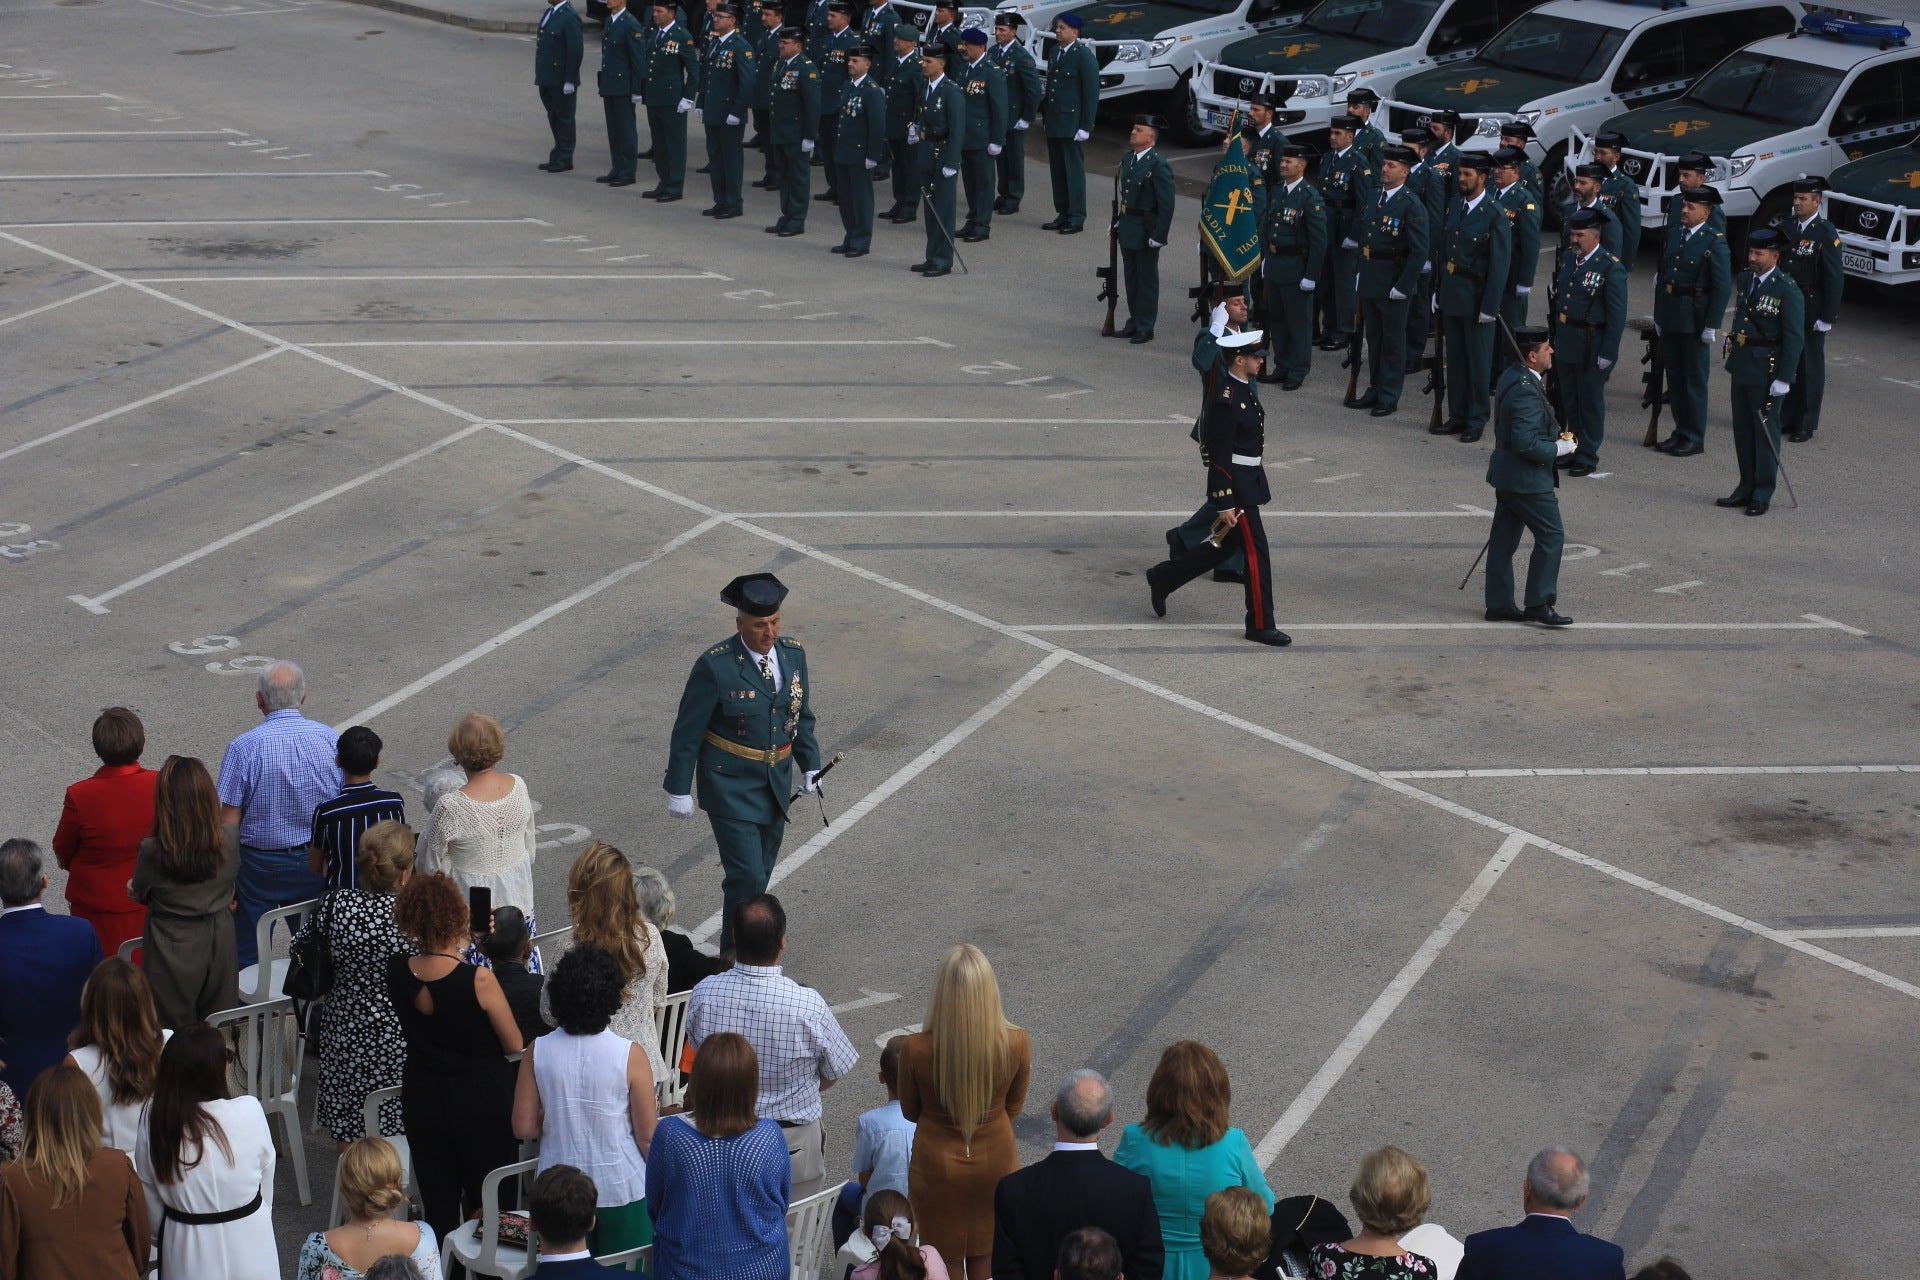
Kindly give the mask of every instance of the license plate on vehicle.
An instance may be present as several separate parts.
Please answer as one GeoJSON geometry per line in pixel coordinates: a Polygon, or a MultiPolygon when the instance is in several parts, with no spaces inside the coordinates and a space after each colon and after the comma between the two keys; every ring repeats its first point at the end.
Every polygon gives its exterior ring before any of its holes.
{"type": "Polygon", "coordinates": [[[1229,115],[1209,109],[1206,113],[1207,121],[1210,126],[1220,128],[1225,128],[1229,121],[1229,115]]]}
{"type": "Polygon", "coordinates": [[[1842,254],[1843,266],[1845,270],[1868,274],[1875,273],[1875,259],[1869,254],[1843,250],[1842,254]]]}

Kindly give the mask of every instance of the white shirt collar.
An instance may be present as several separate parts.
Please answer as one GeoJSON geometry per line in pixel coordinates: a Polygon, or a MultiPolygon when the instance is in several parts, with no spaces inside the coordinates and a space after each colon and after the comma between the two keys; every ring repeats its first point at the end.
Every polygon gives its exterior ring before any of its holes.
{"type": "Polygon", "coordinates": [[[577,1251],[565,1253],[553,1253],[542,1250],[539,1256],[540,1262],[557,1262],[592,1258],[592,1253],[587,1249],[582,1249],[577,1251]]]}
{"type": "Polygon", "coordinates": [[[929,94],[943,82],[945,78],[944,73],[942,75],[929,82],[927,88],[929,94]]]}
{"type": "Polygon", "coordinates": [[[1344,157],[1353,149],[1351,142],[1348,147],[1338,150],[1334,154],[1338,157],[1344,157]]]}
{"type": "Polygon", "coordinates": [[[1304,174],[1303,177],[1295,180],[1289,183],[1285,183],[1283,188],[1285,192],[1290,193],[1304,181],[1304,174]]]}
{"type": "Polygon", "coordinates": [[[1405,186],[1404,180],[1402,183],[1391,188],[1385,187],[1381,188],[1380,197],[1383,202],[1391,197],[1405,186]]]}
{"type": "Polygon", "coordinates": [[[1155,149],[1151,146],[1131,152],[1132,157],[1137,160],[1152,152],[1155,149]]]}
{"type": "Polygon", "coordinates": [[[1073,1142],[1056,1141],[1053,1147],[1053,1151],[1099,1151],[1099,1142],[1087,1142],[1083,1143],[1073,1142]]]}
{"type": "Polygon", "coordinates": [[[1757,274],[1752,282],[1753,287],[1764,283],[1771,275],[1776,268],[1774,268],[1767,271],[1768,272],[1757,274]]]}
{"type": "Polygon", "coordinates": [[[850,81],[851,85],[856,87],[864,83],[864,82],[868,77],[864,74],[850,81]]]}
{"type": "Polygon", "coordinates": [[[1483,187],[1480,193],[1473,197],[1465,200],[1465,209],[1469,212],[1473,211],[1481,200],[1485,198],[1487,190],[1483,187]]]}
{"type": "Polygon", "coordinates": [[[1240,377],[1240,376],[1229,371],[1228,376],[1234,380],[1242,383],[1243,385],[1247,385],[1247,379],[1240,377]]]}
{"type": "Polygon", "coordinates": [[[44,910],[44,903],[37,901],[1,908],[0,915],[10,914],[33,909],[39,909],[44,910]]]}

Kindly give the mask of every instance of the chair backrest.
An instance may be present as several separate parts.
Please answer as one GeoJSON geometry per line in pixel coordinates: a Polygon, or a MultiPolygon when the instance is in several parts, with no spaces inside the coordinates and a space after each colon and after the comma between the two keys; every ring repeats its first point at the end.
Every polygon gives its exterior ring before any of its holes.
{"type": "Polygon", "coordinates": [[[536,934],[532,937],[532,943],[536,950],[543,944],[551,944],[571,937],[574,927],[572,923],[558,928],[536,934]]]}
{"type": "Polygon", "coordinates": [[[118,948],[116,953],[119,958],[131,962],[143,944],[143,936],[136,936],[123,942],[118,948]]]}
{"type": "Polygon", "coordinates": [[[539,1163],[536,1157],[497,1168],[486,1175],[482,1183],[481,1216],[478,1223],[479,1255],[468,1265],[468,1270],[479,1275],[504,1277],[508,1280],[518,1280],[531,1275],[538,1265],[537,1246],[527,1248],[525,1266],[511,1270],[499,1257],[500,1193],[501,1184],[510,1179],[519,1179],[525,1184],[523,1191],[531,1186],[531,1176],[539,1163]]]}
{"type": "Polygon", "coordinates": [[[253,967],[252,983],[242,982],[239,990],[243,1003],[251,1004],[272,999],[280,995],[272,980],[273,967],[273,940],[276,929],[284,930],[290,939],[296,928],[294,918],[303,916],[317,905],[315,898],[266,911],[258,918],[256,924],[256,940],[258,963],[253,967]]]}
{"type": "Polygon", "coordinates": [[[668,996],[662,1008],[660,1029],[667,1079],[658,1082],[659,1101],[662,1106],[678,1106],[684,1103],[686,1088],[682,1081],[680,1063],[687,1041],[687,1016],[691,994],[690,990],[668,996]]]}
{"type": "Polygon", "coordinates": [[[602,1266],[631,1272],[650,1271],[652,1245],[649,1244],[607,1255],[596,1256],[594,1260],[602,1266]]]}
{"type": "Polygon", "coordinates": [[[832,1214],[843,1184],[837,1183],[788,1206],[786,1217],[788,1230],[792,1280],[829,1280],[832,1214]]]}
{"type": "Polygon", "coordinates": [[[403,1086],[395,1085],[373,1090],[367,1095],[363,1105],[363,1118],[364,1132],[369,1135],[381,1135],[381,1112],[384,1104],[401,1096],[403,1086]]]}
{"type": "Polygon", "coordinates": [[[302,1042],[291,997],[284,997],[245,1005],[208,1016],[207,1024],[218,1029],[235,1028],[227,1033],[234,1042],[236,1054],[231,1072],[237,1075],[236,1084],[265,1105],[298,1100],[302,1042]]]}

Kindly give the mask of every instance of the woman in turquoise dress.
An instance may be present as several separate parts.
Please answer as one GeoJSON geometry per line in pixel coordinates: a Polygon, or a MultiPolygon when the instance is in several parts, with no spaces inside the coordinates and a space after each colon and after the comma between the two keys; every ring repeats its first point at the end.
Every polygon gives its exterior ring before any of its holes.
{"type": "Polygon", "coordinates": [[[1243,1130],[1229,1126],[1230,1085],[1224,1065],[1211,1049],[1195,1041],[1179,1041],[1165,1050],[1147,1088],[1145,1120],[1127,1126],[1114,1156],[1117,1163],[1149,1178],[1160,1219],[1165,1250],[1164,1280],[1207,1280],[1209,1267],[1200,1245],[1200,1224],[1209,1194],[1237,1185],[1256,1192],[1270,1214],[1275,1200],[1243,1130]]]}

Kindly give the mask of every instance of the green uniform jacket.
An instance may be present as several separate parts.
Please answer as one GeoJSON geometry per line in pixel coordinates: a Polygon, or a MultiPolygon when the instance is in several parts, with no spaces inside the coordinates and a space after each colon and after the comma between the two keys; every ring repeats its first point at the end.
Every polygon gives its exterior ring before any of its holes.
{"type": "Polygon", "coordinates": [[[936,27],[930,23],[922,38],[925,44],[939,43],[947,47],[949,54],[947,64],[950,76],[958,81],[964,79],[963,30],[958,24],[952,24],[936,27]]]}
{"type": "Polygon", "coordinates": [[[1044,86],[1038,67],[1031,53],[1017,39],[1005,45],[996,44],[989,48],[987,56],[1001,71],[1006,80],[1008,101],[1009,127],[1016,121],[1025,120],[1030,124],[1039,118],[1044,86]]]}
{"type": "Polygon", "coordinates": [[[1428,252],[1429,241],[1425,204],[1406,183],[1386,198],[1371,200],[1363,213],[1358,239],[1362,256],[1358,276],[1358,296],[1363,299],[1384,299],[1395,289],[1410,300],[1418,288],[1419,277],[1428,252]]]}
{"type": "Polygon", "coordinates": [[[744,122],[751,111],[758,78],[755,54],[748,42],[737,31],[722,39],[717,38],[708,45],[705,56],[702,83],[702,122],[708,126],[724,125],[729,115],[744,122]]]}
{"type": "Polygon", "coordinates": [[[1553,319],[1555,360],[1591,367],[1597,358],[1617,362],[1628,302],[1627,273],[1616,257],[1604,248],[1597,248],[1582,266],[1570,251],[1563,260],[1556,282],[1553,319]]]}
{"type": "Polygon", "coordinates": [[[1385,134],[1370,122],[1362,125],[1354,134],[1353,147],[1365,154],[1371,166],[1377,171],[1379,166],[1383,150],[1387,144],[1385,134]]]}
{"type": "Polygon", "coordinates": [[[1705,328],[1719,328],[1733,286],[1729,254],[1724,234],[1704,225],[1689,237],[1682,230],[1669,233],[1656,282],[1654,317],[1663,334],[1697,335],[1705,328]]]}
{"type": "Polygon", "coordinates": [[[1619,248],[1616,252],[1626,270],[1631,273],[1637,254],[1642,234],[1642,217],[1638,185],[1631,176],[1622,169],[1613,169],[1602,185],[1602,195],[1612,199],[1611,211],[1620,224],[1619,248]]]}
{"type": "Polygon", "coordinates": [[[1523,159],[1518,169],[1518,182],[1531,190],[1536,200],[1544,200],[1545,192],[1543,179],[1539,169],[1530,159],[1523,159]]]}
{"type": "Polygon", "coordinates": [[[885,153],[887,110],[886,91],[869,74],[858,86],[849,83],[838,113],[838,126],[831,158],[834,164],[857,166],[870,159],[877,161],[883,158],[885,153]]]}
{"type": "Polygon", "coordinates": [[[1046,137],[1054,139],[1071,139],[1077,131],[1091,131],[1095,121],[1099,99],[1099,71],[1097,61],[1090,47],[1083,40],[1075,40],[1070,47],[1063,48],[1056,41],[1050,53],[1042,101],[1046,137]]]}
{"type": "Polygon", "coordinates": [[[1494,423],[1495,444],[1489,459],[1486,481],[1496,490],[1513,493],[1547,493],[1557,487],[1558,477],[1554,465],[1557,454],[1557,434],[1544,389],[1538,378],[1520,364],[1511,365],[1500,375],[1495,390],[1494,423]]]}
{"type": "Polygon", "coordinates": [[[1496,194],[1495,199],[1508,216],[1513,235],[1509,271],[1505,293],[1510,295],[1519,286],[1531,287],[1535,277],[1539,255],[1542,214],[1541,202],[1523,181],[1516,181],[1514,185],[1496,194]]]}
{"type": "Polygon", "coordinates": [[[859,27],[860,42],[871,46],[876,54],[870,74],[876,77],[883,87],[890,83],[891,71],[898,61],[893,55],[893,27],[907,21],[903,13],[890,4],[868,10],[859,27]]]}
{"type": "Polygon", "coordinates": [[[1439,147],[1430,149],[1426,164],[1443,176],[1446,187],[1446,197],[1449,204],[1459,192],[1458,177],[1458,163],[1461,153],[1453,143],[1449,142],[1439,147]]]}
{"type": "Polygon", "coordinates": [[[790,62],[776,62],[769,95],[768,141],[777,146],[817,140],[821,97],[819,74],[804,54],[797,54],[790,62]]]}
{"type": "Polygon", "coordinates": [[[1274,182],[1273,153],[1279,148],[1288,145],[1290,141],[1277,125],[1270,125],[1264,136],[1248,128],[1242,132],[1243,143],[1249,167],[1256,178],[1256,193],[1261,183],[1267,185],[1270,189],[1274,182]]]}
{"type": "Polygon", "coordinates": [[[1336,247],[1344,239],[1358,239],[1356,234],[1361,209],[1371,204],[1378,185],[1376,170],[1356,144],[1343,152],[1325,152],[1320,158],[1314,180],[1322,196],[1328,217],[1330,239],[1336,247]]]}
{"type": "Polygon", "coordinates": [[[1833,225],[1823,217],[1817,216],[1803,226],[1791,219],[1778,226],[1789,242],[1780,264],[1800,288],[1804,297],[1807,322],[1822,321],[1830,325],[1836,321],[1845,283],[1839,236],[1833,225]]]}
{"type": "Polygon", "coordinates": [[[1262,225],[1263,271],[1268,282],[1285,285],[1297,285],[1304,279],[1319,281],[1329,243],[1328,217],[1324,202],[1317,188],[1304,178],[1289,191],[1283,183],[1275,185],[1270,192],[1266,217],[1262,225]]]}
{"type": "Polygon", "coordinates": [[[806,37],[802,52],[817,61],[820,46],[829,33],[828,16],[829,9],[827,0],[809,0],[805,11],[803,24],[806,37]]]}
{"type": "Polygon", "coordinates": [[[1429,165],[1423,162],[1410,171],[1405,185],[1419,197],[1426,211],[1426,220],[1431,239],[1438,240],[1438,230],[1443,226],[1448,200],[1446,179],[1429,165]]]}
{"type": "Polygon", "coordinates": [[[1455,198],[1447,212],[1435,290],[1441,315],[1477,320],[1478,315],[1498,316],[1509,279],[1513,254],[1513,225],[1491,194],[1485,192],[1470,211],[1464,198],[1455,198]]]}
{"type": "Polygon", "coordinates": [[[1120,214],[1118,225],[1118,245],[1127,250],[1146,250],[1152,241],[1164,246],[1170,236],[1175,198],[1174,176],[1169,162],[1154,148],[1141,155],[1129,152],[1121,163],[1119,192],[1120,214]]]}
{"type": "Polygon", "coordinates": [[[848,51],[862,43],[856,32],[850,26],[837,33],[830,32],[821,42],[821,50],[816,59],[821,79],[821,110],[823,115],[836,114],[842,104],[850,75],[846,60],[848,51]]]}
{"type": "Polygon", "coordinates": [[[672,733],[664,786],[670,795],[693,794],[696,781],[700,806],[711,813],[763,825],[784,818],[795,783],[794,766],[804,772],[820,768],[805,651],[796,641],[783,637],[777,643],[782,686],[776,694],[742,640],[736,636],[707,650],[696,661],[686,684],[672,733]],[[791,756],[772,764],[731,754],[705,741],[708,732],[751,750],[767,751],[791,745],[791,756]]]}
{"type": "Polygon", "coordinates": [[[934,169],[958,169],[961,161],[961,141],[965,131],[966,102],[964,90],[952,77],[944,75],[930,97],[923,91],[918,106],[917,121],[922,142],[928,149],[924,154],[929,166],[926,176],[929,180],[935,176],[934,169]]]}
{"type": "Polygon", "coordinates": [[[1008,90],[1005,75],[984,53],[977,64],[969,67],[963,62],[965,77],[962,86],[965,103],[965,126],[962,149],[966,151],[983,151],[991,144],[1001,144],[1012,121],[1008,113],[1008,90]]]}
{"type": "Polygon", "coordinates": [[[566,84],[579,85],[583,51],[583,30],[581,21],[570,3],[553,6],[551,18],[545,19],[536,36],[536,66],[535,85],[541,87],[559,87],[566,84]]]}
{"type": "Polygon", "coordinates": [[[886,136],[891,140],[902,141],[906,140],[908,126],[917,119],[918,106],[924,90],[920,55],[916,50],[900,61],[886,89],[886,136]]]}
{"type": "Polygon", "coordinates": [[[771,86],[777,70],[781,64],[778,54],[777,30],[762,30],[753,37],[752,43],[755,55],[756,72],[751,106],[759,110],[769,109],[771,86]]]}
{"type": "Polygon", "coordinates": [[[642,53],[640,45],[641,33],[637,22],[626,9],[611,17],[603,25],[601,59],[597,85],[601,97],[627,97],[639,92],[643,73],[642,53]]]}
{"type": "Polygon", "coordinates": [[[646,59],[642,92],[644,105],[650,108],[674,108],[682,99],[694,99],[699,93],[701,67],[699,56],[690,34],[685,27],[676,23],[670,27],[650,29],[645,47],[646,59]]]}
{"type": "Polygon", "coordinates": [[[1791,383],[1797,375],[1805,335],[1805,301],[1798,286],[1784,270],[1776,269],[1754,291],[1752,271],[1741,272],[1734,295],[1734,315],[1728,331],[1729,347],[1724,366],[1736,384],[1763,385],[1776,379],[1791,383]]]}

